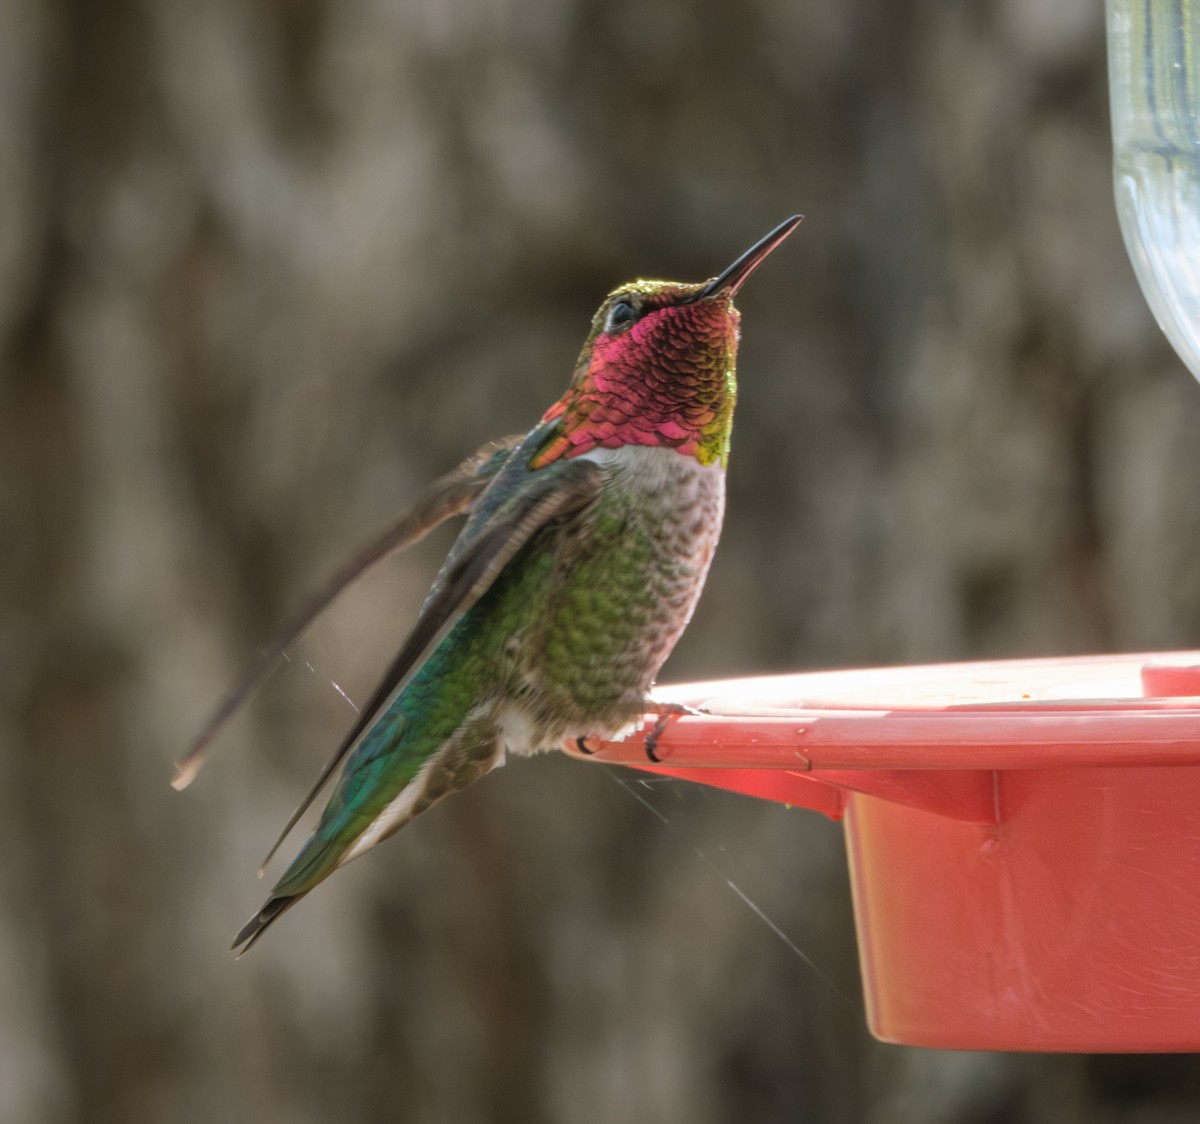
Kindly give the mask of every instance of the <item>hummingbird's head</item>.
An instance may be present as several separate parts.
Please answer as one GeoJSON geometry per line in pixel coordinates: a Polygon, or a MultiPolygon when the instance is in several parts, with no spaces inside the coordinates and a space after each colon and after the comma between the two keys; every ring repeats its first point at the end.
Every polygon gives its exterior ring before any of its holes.
{"type": "Polygon", "coordinates": [[[564,456],[572,457],[597,447],[616,448],[628,445],[669,446],[706,464],[726,460],[736,391],[735,364],[740,316],[733,299],[748,276],[802,220],[795,215],[758,242],[718,276],[699,284],[641,280],[623,285],[608,295],[595,315],[567,393],[544,415],[545,422],[562,418],[556,433],[530,463],[535,468],[564,456]]]}

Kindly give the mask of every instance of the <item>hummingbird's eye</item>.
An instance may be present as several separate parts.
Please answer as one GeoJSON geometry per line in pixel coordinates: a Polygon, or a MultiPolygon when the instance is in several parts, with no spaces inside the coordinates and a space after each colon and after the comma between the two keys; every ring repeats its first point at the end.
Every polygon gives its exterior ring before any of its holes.
{"type": "Polygon", "coordinates": [[[638,312],[633,305],[625,301],[619,301],[610,308],[604,327],[604,332],[613,332],[622,330],[632,324],[638,317],[638,312]]]}

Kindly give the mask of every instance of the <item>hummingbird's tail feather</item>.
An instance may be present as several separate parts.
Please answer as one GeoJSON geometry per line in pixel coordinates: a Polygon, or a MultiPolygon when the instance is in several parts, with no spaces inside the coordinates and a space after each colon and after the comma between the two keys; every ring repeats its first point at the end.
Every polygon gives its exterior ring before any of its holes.
{"type": "Polygon", "coordinates": [[[233,945],[244,954],[278,916],[338,868],[376,846],[429,807],[481,777],[504,760],[501,734],[487,703],[461,718],[457,726],[440,735],[440,744],[422,752],[419,731],[407,730],[390,749],[351,758],[318,826],[274,888],[265,906],[240,931],[233,945]]]}
{"type": "Polygon", "coordinates": [[[236,936],[231,946],[231,951],[236,951],[239,959],[249,951],[273,922],[301,898],[303,894],[270,897],[262,908],[248,920],[236,936]]]}

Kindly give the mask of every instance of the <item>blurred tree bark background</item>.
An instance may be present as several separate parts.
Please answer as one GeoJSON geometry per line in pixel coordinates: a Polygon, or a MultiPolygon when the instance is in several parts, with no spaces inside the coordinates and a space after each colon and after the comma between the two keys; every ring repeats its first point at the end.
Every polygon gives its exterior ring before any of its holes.
{"type": "Polygon", "coordinates": [[[260,856],[351,718],[332,682],[361,698],[413,618],[448,537],[410,552],[346,597],[229,732],[199,782],[183,796],[170,791],[171,765],[233,676],[334,563],[484,439],[527,428],[564,386],[593,308],[613,285],[639,275],[703,279],[792,211],[808,220],[746,290],[729,518],[705,599],[664,678],[677,680],[809,667],[1183,646],[1200,641],[1200,391],[1159,335],[1124,259],[1111,198],[1102,4],[1081,0],[990,3],[580,0],[154,0],[4,0],[0,5],[0,929],[0,1121],[827,1122],[1173,1121],[1196,1118],[1200,1072],[1193,1060],[939,1054],[874,1044],[864,1032],[840,829],[813,815],[673,783],[651,785],[554,756],[509,765],[325,885],[240,963],[224,950],[266,888],[252,877],[260,856]]]}

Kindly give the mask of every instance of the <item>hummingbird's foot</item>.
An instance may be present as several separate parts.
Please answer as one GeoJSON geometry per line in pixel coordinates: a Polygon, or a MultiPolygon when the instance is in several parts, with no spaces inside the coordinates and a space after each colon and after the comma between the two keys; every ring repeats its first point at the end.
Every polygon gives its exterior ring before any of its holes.
{"type": "Polygon", "coordinates": [[[601,748],[601,743],[599,739],[593,736],[590,735],[586,736],[579,736],[574,739],[574,743],[579,752],[585,755],[590,756],[594,755],[601,748]]]}
{"type": "Polygon", "coordinates": [[[677,703],[647,702],[647,712],[657,713],[658,717],[650,732],[645,737],[644,747],[648,759],[654,763],[660,763],[661,759],[657,755],[657,743],[672,718],[684,716],[700,716],[710,713],[706,710],[677,703]]]}

